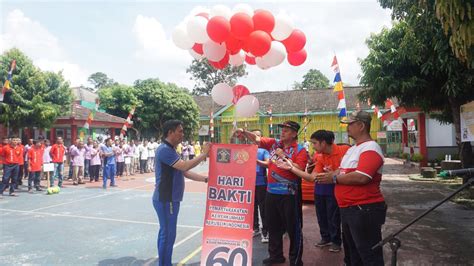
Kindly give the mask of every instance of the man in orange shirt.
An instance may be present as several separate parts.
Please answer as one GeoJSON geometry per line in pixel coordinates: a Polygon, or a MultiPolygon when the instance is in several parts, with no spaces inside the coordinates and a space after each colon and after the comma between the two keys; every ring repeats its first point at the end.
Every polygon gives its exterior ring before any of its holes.
{"type": "MultiPolygon", "coordinates": [[[[315,184],[315,204],[318,223],[320,228],[321,240],[315,244],[315,246],[322,247],[330,245],[329,252],[339,252],[341,249],[341,223],[338,205],[334,193],[335,184],[315,184]]],[[[351,147],[348,145],[338,145],[334,144],[335,137],[333,132],[324,130],[318,130],[311,135],[311,141],[316,152],[315,159],[316,163],[312,173],[308,173],[294,167],[292,160],[287,160],[285,164],[278,166],[282,168],[290,168],[290,171],[306,179],[314,180],[318,173],[324,173],[333,171],[339,168],[342,159],[346,152],[351,147]]]]}
{"type": "Polygon", "coordinates": [[[9,192],[10,196],[17,196],[14,192],[17,183],[17,179],[19,170],[19,163],[23,157],[22,150],[18,145],[18,138],[13,138],[9,145],[3,146],[1,150],[1,154],[4,158],[4,171],[1,185],[0,186],[0,196],[3,196],[3,192],[9,184],[9,192]]]}
{"type": "Polygon", "coordinates": [[[54,163],[54,172],[53,176],[50,180],[50,186],[54,186],[55,179],[58,178],[58,186],[62,188],[63,176],[63,172],[64,164],[63,166],[64,160],[63,162],[65,151],[65,146],[64,146],[62,137],[57,137],[56,142],[51,148],[50,153],[51,158],[51,162],[54,163]]]}
{"type": "Polygon", "coordinates": [[[28,151],[28,169],[29,173],[28,184],[28,192],[32,192],[32,188],[33,182],[36,189],[36,191],[42,191],[40,187],[40,177],[43,160],[43,151],[41,143],[39,140],[33,140],[33,147],[31,147],[28,151]]]}

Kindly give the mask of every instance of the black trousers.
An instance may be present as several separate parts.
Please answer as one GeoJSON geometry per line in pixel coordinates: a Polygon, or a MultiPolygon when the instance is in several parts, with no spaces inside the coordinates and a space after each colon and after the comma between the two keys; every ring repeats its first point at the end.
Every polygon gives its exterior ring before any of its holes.
{"type": "Polygon", "coordinates": [[[346,265],[353,266],[357,265],[370,266],[384,266],[383,251],[382,246],[372,251],[372,247],[382,240],[381,227],[385,222],[387,207],[385,202],[376,203],[352,206],[344,208],[340,208],[342,227],[343,241],[345,256],[344,260],[346,265]]]}
{"type": "Polygon", "coordinates": [[[260,213],[262,225],[262,234],[266,237],[268,233],[267,224],[265,218],[265,204],[266,190],[267,186],[265,185],[258,185],[255,187],[254,208],[254,218],[253,229],[257,231],[260,227],[259,222],[259,211],[260,213]]]}
{"type": "Polygon", "coordinates": [[[99,179],[99,174],[101,165],[90,165],[89,170],[90,178],[91,182],[93,180],[98,181],[99,179]]]}
{"type": "Polygon", "coordinates": [[[339,209],[337,202],[334,195],[315,195],[315,205],[318,223],[320,228],[321,240],[328,241],[341,246],[341,221],[339,209]]]}
{"type": "Polygon", "coordinates": [[[125,163],[123,162],[117,162],[117,171],[116,175],[118,176],[122,176],[124,171],[124,167],[125,163]]]}
{"type": "Polygon", "coordinates": [[[29,172],[28,185],[28,187],[29,189],[33,187],[33,183],[36,189],[39,189],[40,187],[40,179],[41,171],[36,171],[38,172],[29,172]]]}
{"type": "Polygon", "coordinates": [[[0,185],[0,194],[4,194],[3,193],[7,186],[9,186],[9,194],[13,193],[17,183],[18,174],[19,170],[19,165],[17,164],[4,164],[3,167],[3,173],[2,182],[0,185]]]}
{"type": "Polygon", "coordinates": [[[147,169],[147,160],[140,160],[140,173],[145,173],[147,169]]]}
{"type": "Polygon", "coordinates": [[[298,194],[294,195],[282,195],[267,193],[265,200],[265,212],[269,236],[269,241],[268,250],[270,258],[278,259],[283,257],[283,235],[286,231],[290,239],[289,257],[290,265],[302,265],[303,241],[301,216],[302,208],[300,197],[298,194]]]}

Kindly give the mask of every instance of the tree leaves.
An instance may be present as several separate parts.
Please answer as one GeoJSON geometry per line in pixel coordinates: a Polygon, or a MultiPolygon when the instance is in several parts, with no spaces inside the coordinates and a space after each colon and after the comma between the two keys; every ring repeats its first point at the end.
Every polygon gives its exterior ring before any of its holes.
{"type": "Polygon", "coordinates": [[[16,59],[17,66],[13,73],[11,104],[0,103],[0,122],[16,129],[24,127],[28,127],[49,128],[54,122],[58,116],[66,114],[70,107],[73,98],[72,93],[69,87],[69,83],[64,80],[61,73],[44,72],[33,65],[32,61],[19,50],[15,48],[3,53],[0,57],[1,64],[0,73],[0,79],[2,83],[6,79],[10,64],[13,59],[16,59]]]}
{"type": "Polygon", "coordinates": [[[195,86],[192,92],[193,95],[210,95],[212,88],[217,84],[222,82],[230,85],[231,86],[235,85],[239,77],[247,76],[247,72],[245,70],[245,64],[240,66],[236,67],[230,65],[226,66],[223,70],[219,70],[210,65],[206,59],[201,60],[193,60],[191,64],[186,71],[187,73],[191,73],[191,79],[196,82],[195,86]]]}

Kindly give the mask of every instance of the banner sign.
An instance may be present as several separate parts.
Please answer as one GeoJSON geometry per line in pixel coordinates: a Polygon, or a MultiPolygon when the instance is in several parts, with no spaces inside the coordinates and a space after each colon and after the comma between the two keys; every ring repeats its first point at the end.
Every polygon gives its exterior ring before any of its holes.
{"type": "Polygon", "coordinates": [[[461,140],[463,142],[469,142],[474,141],[474,101],[471,102],[463,105],[461,105],[460,112],[461,140]]]}
{"type": "Polygon", "coordinates": [[[201,260],[201,265],[212,266],[244,266],[251,265],[252,259],[253,217],[257,146],[253,145],[225,144],[213,144],[210,153],[210,162],[206,209],[204,224],[201,260]]]}

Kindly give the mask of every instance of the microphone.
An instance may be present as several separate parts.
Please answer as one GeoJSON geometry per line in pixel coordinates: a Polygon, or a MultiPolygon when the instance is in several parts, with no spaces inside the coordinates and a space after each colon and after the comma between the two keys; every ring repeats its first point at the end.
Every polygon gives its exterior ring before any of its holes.
{"type": "Polygon", "coordinates": [[[440,174],[441,177],[456,176],[462,176],[466,175],[473,176],[474,174],[474,168],[464,168],[466,169],[448,170],[442,171],[440,174]]]}

